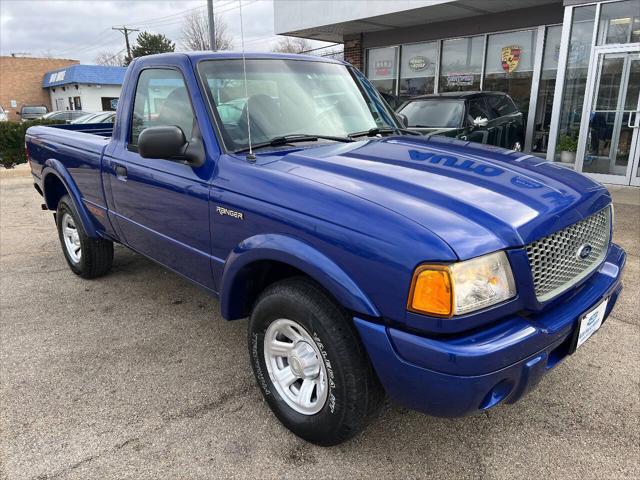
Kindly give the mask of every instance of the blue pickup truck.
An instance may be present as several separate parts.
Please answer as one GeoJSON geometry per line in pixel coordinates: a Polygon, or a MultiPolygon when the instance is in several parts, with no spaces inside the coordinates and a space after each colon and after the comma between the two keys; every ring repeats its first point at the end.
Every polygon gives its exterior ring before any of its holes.
{"type": "Polygon", "coordinates": [[[194,53],[151,56],[134,59],[127,71],[115,124],[88,124],[30,127],[25,140],[36,190],[44,197],[43,209],[53,210],[63,252],[72,272],[88,279],[106,274],[112,265],[114,243],[120,243],[181,275],[218,297],[223,318],[230,320],[248,318],[248,352],[258,386],[277,418],[299,437],[321,445],[337,444],[360,432],[381,407],[385,394],[400,405],[436,416],[462,416],[516,401],[534,387],[545,373],[583,345],[609,315],[621,291],[625,252],[612,242],[613,208],[610,194],[601,185],[573,171],[519,152],[442,137],[423,138],[410,133],[363,75],[343,62],[308,56],[267,54],[194,53]]]}

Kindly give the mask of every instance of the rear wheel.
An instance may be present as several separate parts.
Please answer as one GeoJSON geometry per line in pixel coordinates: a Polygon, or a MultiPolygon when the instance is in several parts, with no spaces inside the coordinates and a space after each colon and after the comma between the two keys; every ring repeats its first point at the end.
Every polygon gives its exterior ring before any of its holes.
{"type": "Polygon", "coordinates": [[[313,283],[303,278],[283,280],[271,286],[257,300],[249,322],[249,349],[254,373],[265,399],[276,416],[293,433],[310,442],[321,445],[336,445],[359,433],[379,410],[383,397],[383,391],[372,369],[350,317],[313,283]]]}
{"type": "Polygon", "coordinates": [[[69,196],[65,194],[59,202],[56,219],[60,242],[66,259],[69,266],[74,273],[84,278],[90,279],[104,275],[110,270],[113,260],[113,243],[102,238],[94,239],[87,236],[80,221],[76,208],[69,196]]]}

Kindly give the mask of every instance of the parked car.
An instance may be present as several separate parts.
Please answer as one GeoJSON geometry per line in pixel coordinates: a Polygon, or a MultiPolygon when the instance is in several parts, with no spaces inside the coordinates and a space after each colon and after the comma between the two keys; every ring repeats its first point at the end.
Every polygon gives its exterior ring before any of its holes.
{"type": "MultiPolygon", "coordinates": [[[[457,417],[517,401],[558,363],[577,350],[599,329],[618,299],[626,254],[612,239],[613,207],[608,189],[579,173],[524,154],[438,136],[409,135],[366,78],[347,63],[320,57],[285,54],[249,54],[189,52],[138,57],[128,66],[115,125],[87,124],[30,127],[26,136],[26,148],[36,189],[44,198],[43,208],[53,211],[63,253],[72,272],[86,279],[105,275],[113,265],[114,243],[120,243],[162,264],[220,298],[221,315],[228,320],[248,318],[248,354],[258,386],[277,418],[299,437],[321,445],[338,444],[360,431],[380,408],[384,391],[399,404],[436,416],[457,417]],[[217,100],[227,109],[234,99],[244,99],[241,114],[219,117],[217,100]],[[245,77],[252,90],[246,100],[245,77]]],[[[72,293],[82,303],[83,288],[72,293]]]]}
{"type": "Polygon", "coordinates": [[[15,112],[21,117],[21,121],[25,122],[25,121],[37,119],[41,118],[48,112],[48,108],[43,105],[25,105],[21,107],[20,112],[15,112]]]}
{"type": "Polygon", "coordinates": [[[398,114],[406,116],[408,128],[424,134],[438,134],[473,142],[488,144],[518,151],[522,150],[525,135],[523,115],[509,95],[501,92],[449,92],[415,97],[406,102],[397,109],[398,114]]]}
{"type": "Polygon", "coordinates": [[[8,113],[0,104],[0,121],[8,121],[8,113]]]}
{"type": "Polygon", "coordinates": [[[97,123],[114,123],[115,119],[115,111],[103,111],[99,112],[85,114],[81,116],[70,122],[74,124],[97,123]]]}
{"type": "Polygon", "coordinates": [[[67,123],[71,123],[74,120],[83,116],[88,113],[80,110],[62,110],[60,111],[54,111],[44,114],[41,118],[44,120],[54,120],[63,121],[67,123]]]}
{"type": "Polygon", "coordinates": [[[396,109],[403,103],[397,96],[382,92],[380,92],[380,94],[390,107],[395,110],[396,109]]]}

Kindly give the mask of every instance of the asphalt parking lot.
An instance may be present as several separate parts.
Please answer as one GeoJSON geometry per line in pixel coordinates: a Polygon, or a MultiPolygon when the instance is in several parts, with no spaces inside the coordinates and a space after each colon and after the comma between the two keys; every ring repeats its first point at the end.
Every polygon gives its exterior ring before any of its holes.
{"type": "Polygon", "coordinates": [[[113,272],[100,280],[85,281],[72,274],[64,260],[50,212],[40,211],[40,201],[27,176],[0,177],[0,479],[95,479],[314,478],[472,478],[476,479],[539,478],[613,479],[640,478],[640,189],[616,189],[616,239],[629,253],[624,292],[611,317],[595,337],[543,379],[539,388],[519,402],[464,419],[435,419],[390,404],[364,434],[341,446],[323,449],[305,443],[281,427],[262,400],[251,373],[246,346],[246,321],[226,322],[219,317],[218,302],[184,280],[124,248],[117,248],[113,272]]]}

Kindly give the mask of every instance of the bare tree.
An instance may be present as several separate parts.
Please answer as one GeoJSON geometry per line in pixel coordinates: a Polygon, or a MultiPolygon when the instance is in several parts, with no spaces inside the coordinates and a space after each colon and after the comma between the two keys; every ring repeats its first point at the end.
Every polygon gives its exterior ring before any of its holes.
{"type": "Polygon", "coordinates": [[[309,50],[312,48],[311,44],[307,39],[296,37],[282,37],[278,42],[273,49],[274,52],[287,53],[301,53],[309,50]]]}
{"type": "Polygon", "coordinates": [[[115,53],[105,51],[98,54],[94,60],[95,63],[99,65],[114,66],[124,66],[124,56],[123,52],[119,52],[115,53]]]}
{"type": "MultiPolygon", "coordinates": [[[[204,11],[196,11],[185,17],[182,28],[182,39],[181,46],[186,50],[210,50],[208,28],[208,19],[204,11]]],[[[214,22],[216,50],[231,50],[235,46],[227,25],[220,15],[214,15],[214,22]]]]}

